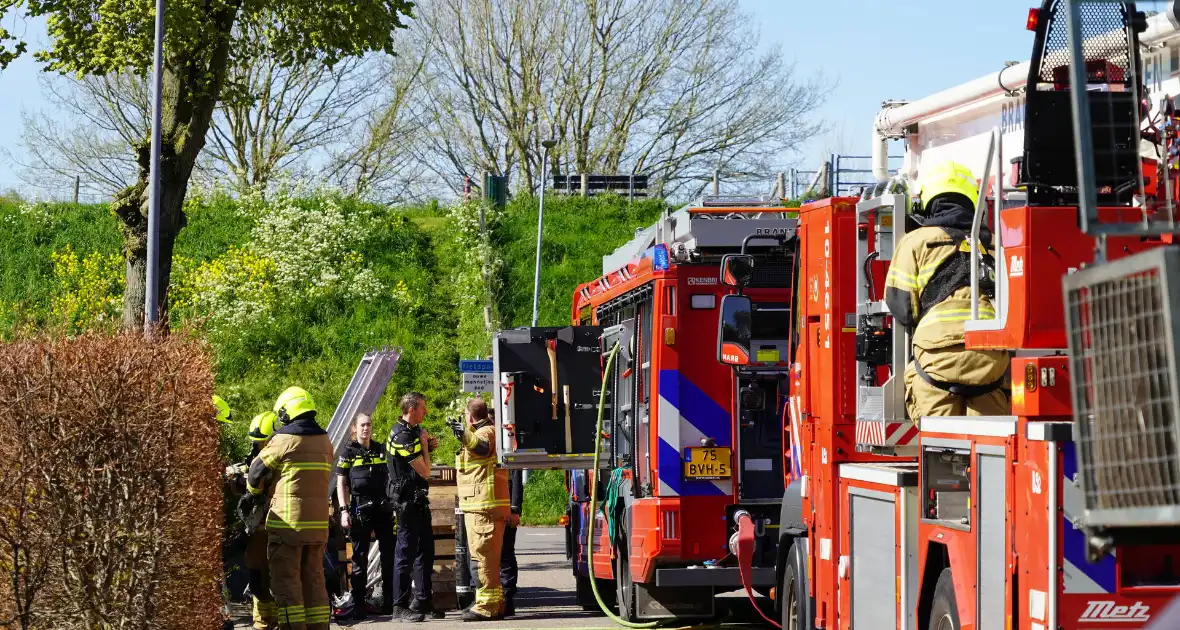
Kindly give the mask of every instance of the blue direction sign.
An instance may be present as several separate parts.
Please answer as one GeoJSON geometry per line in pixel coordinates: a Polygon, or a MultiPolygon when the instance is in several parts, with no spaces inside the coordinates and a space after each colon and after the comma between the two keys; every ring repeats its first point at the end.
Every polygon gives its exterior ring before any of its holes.
{"type": "Polygon", "coordinates": [[[460,360],[459,365],[459,371],[463,373],[493,373],[493,360],[460,360]]]}

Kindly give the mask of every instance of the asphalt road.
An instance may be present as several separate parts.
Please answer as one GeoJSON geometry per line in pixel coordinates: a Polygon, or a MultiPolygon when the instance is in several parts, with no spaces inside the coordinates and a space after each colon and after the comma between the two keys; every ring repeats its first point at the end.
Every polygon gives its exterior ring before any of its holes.
{"type": "MultiPolygon", "coordinates": [[[[428,619],[422,624],[393,623],[388,617],[379,617],[347,624],[332,624],[332,628],[356,628],[360,630],[391,630],[405,628],[419,628],[423,630],[474,630],[480,628],[518,629],[575,628],[590,630],[613,630],[619,627],[599,612],[586,612],[575,604],[573,579],[565,555],[562,531],[557,528],[521,528],[517,540],[517,554],[520,570],[515,616],[495,622],[465,623],[460,621],[458,611],[448,611],[445,619],[437,620],[428,619]]],[[[730,618],[736,621],[757,619],[757,615],[743,595],[731,594],[720,598],[730,601],[733,612],[730,618]]],[[[727,623],[695,626],[699,628],[770,628],[769,624],[727,623]]],[[[238,628],[249,628],[248,619],[241,618],[238,628]]]]}

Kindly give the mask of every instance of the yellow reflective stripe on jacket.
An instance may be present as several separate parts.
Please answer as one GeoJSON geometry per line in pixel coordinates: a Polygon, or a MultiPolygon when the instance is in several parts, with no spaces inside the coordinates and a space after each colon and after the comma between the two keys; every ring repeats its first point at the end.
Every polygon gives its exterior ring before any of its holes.
{"type": "Polygon", "coordinates": [[[264,450],[264,451],[259,454],[259,457],[263,463],[268,469],[273,470],[277,469],[278,465],[278,460],[271,454],[264,450]]]}
{"type": "Polygon", "coordinates": [[[281,464],[279,468],[284,475],[292,474],[296,471],[305,470],[314,470],[331,471],[331,464],[322,462],[297,462],[289,461],[281,464]]]}
{"type": "Polygon", "coordinates": [[[470,472],[494,463],[493,458],[489,457],[483,458],[467,458],[466,461],[462,461],[457,458],[456,465],[457,470],[461,472],[470,472]]]}
{"type": "Polygon", "coordinates": [[[943,261],[941,259],[934,263],[928,264],[919,269],[917,274],[912,274],[908,273],[899,265],[892,265],[886,278],[887,286],[893,286],[900,288],[912,290],[920,292],[924,288],[943,261]]]}
{"type": "Polygon", "coordinates": [[[328,525],[328,521],[287,521],[275,519],[267,519],[267,525],[268,529],[300,530],[307,529],[326,529],[328,525]]]}
{"type": "Polygon", "coordinates": [[[470,449],[476,446],[479,442],[474,433],[468,431],[464,432],[463,446],[470,449]]]}
{"type": "Polygon", "coordinates": [[[895,286],[901,288],[914,290],[918,289],[917,278],[915,275],[909,274],[892,265],[887,276],[886,281],[888,286],[895,286]]]}
{"type": "Polygon", "coordinates": [[[253,486],[247,481],[246,487],[248,492],[252,495],[258,496],[262,494],[264,490],[261,488],[257,488],[253,486]]]}
{"type": "MultiPolygon", "coordinates": [[[[939,310],[937,307],[926,314],[919,323],[919,328],[936,323],[968,321],[972,319],[971,313],[971,309],[943,309],[939,310]]],[[[982,320],[985,319],[995,319],[995,313],[994,308],[981,304],[978,310],[978,318],[982,320]]]]}

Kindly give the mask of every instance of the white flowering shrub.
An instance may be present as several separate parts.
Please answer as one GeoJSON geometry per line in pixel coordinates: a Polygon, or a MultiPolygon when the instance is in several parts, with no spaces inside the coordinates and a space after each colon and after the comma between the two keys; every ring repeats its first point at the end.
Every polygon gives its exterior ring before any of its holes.
{"type": "Polygon", "coordinates": [[[275,323],[281,311],[313,306],[324,300],[366,301],[380,297],[385,288],[357,250],[365,238],[372,217],[363,208],[345,207],[339,194],[324,190],[306,191],[290,187],[271,192],[266,197],[258,193],[247,195],[238,202],[239,211],[255,219],[249,240],[243,247],[232,247],[220,257],[198,264],[178,260],[172,296],[173,308],[195,321],[202,321],[211,334],[241,336],[275,323]]]}
{"type": "Polygon", "coordinates": [[[0,227],[7,229],[13,228],[22,223],[33,226],[37,229],[45,229],[49,227],[53,220],[52,210],[49,203],[41,202],[19,201],[9,210],[0,214],[0,227]]]}

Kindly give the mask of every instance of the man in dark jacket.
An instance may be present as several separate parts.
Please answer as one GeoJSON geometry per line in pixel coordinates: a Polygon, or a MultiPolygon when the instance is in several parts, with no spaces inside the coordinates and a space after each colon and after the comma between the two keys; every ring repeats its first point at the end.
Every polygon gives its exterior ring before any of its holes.
{"type": "Polygon", "coordinates": [[[394,424],[388,443],[389,495],[397,514],[397,532],[393,572],[395,576],[393,613],[395,620],[403,622],[421,622],[432,609],[431,603],[432,595],[431,574],[434,557],[434,545],[428,496],[428,480],[430,476],[430,451],[437,446],[437,440],[420,426],[427,412],[425,396],[412,391],[401,398],[402,417],[394,424]],[[415,588],[411,591],[411,579],[415,588]]]}

